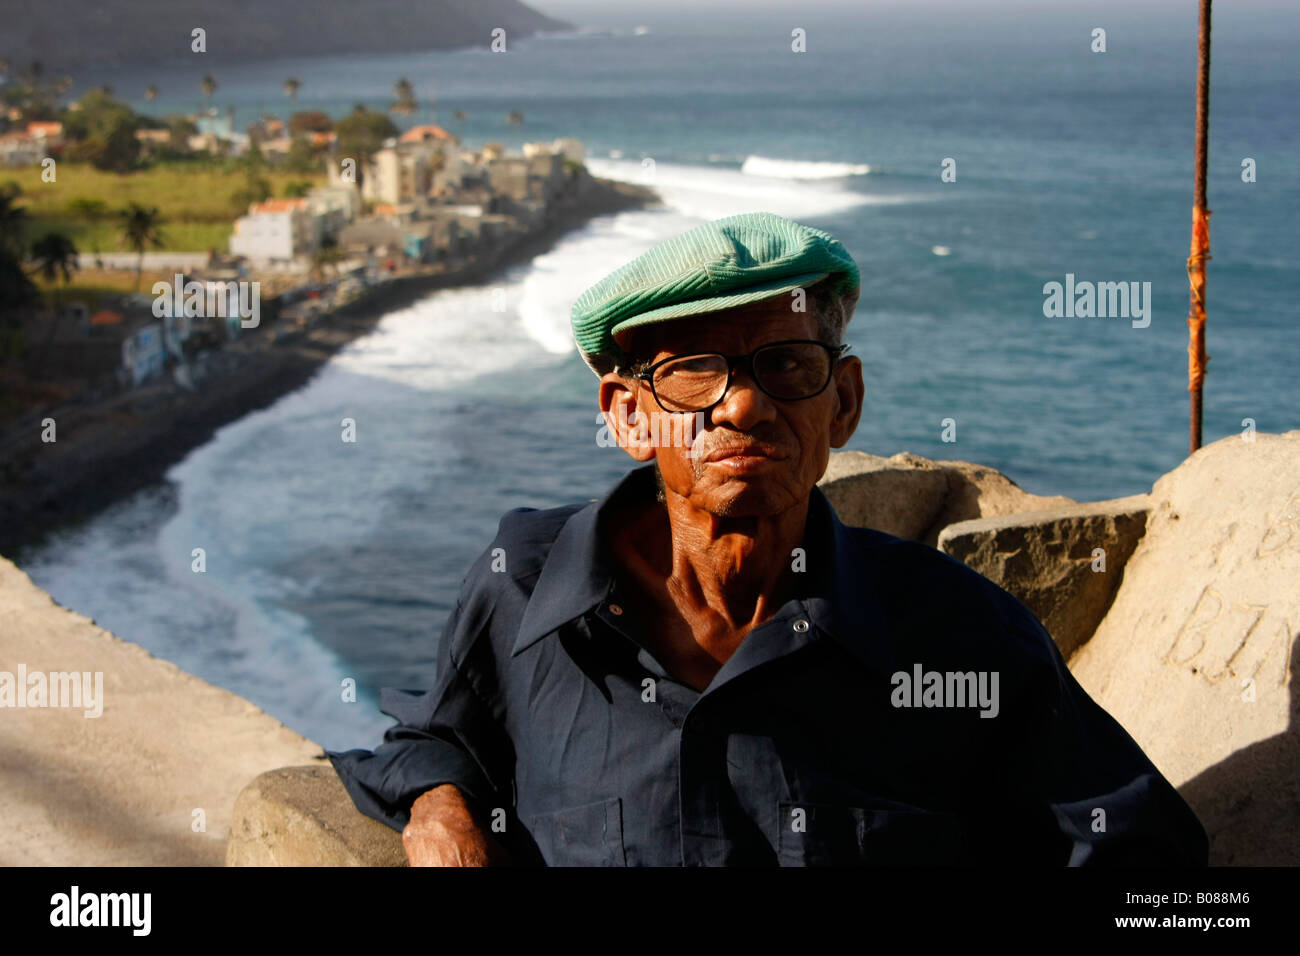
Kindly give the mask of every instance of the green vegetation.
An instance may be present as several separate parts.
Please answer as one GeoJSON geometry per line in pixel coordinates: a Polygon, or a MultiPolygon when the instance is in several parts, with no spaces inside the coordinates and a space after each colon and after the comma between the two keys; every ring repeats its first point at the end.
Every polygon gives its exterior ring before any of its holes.
{"type": "Polygon", "coordinates": [[[37,288],[23,268],[22,261],[26,253],[26,234],[30,224],[25,209],[17,202],[20,192],[15,184],[0,185],[0,358],[21,355],[26,351],[27,343],[21,320],[22,311],[36,304],[39,297],[37,288]]]}
{"type": "Polygon", "coordinates": [[[245,179],[244,187],[236,192],[232,198],[235,207],[233,211],[236,216],[242,215],[250,204],[263,202],[273,195],[273,187],[264,174],[266,170],[266,163],[259,147],[254,143],[250,143],[248,152],[242,161],[245,179]]]}
{"type": "Polygon", "coordinates": [[[77,270],[77,248],[65,235],[49,232],[32,244],[31,257],[35,262],[37,271],[46,283],[70,282],[72,271],[77,270]]]}
{"type": "Polygon", "coordinates": [[[364,106],[357,104],[352,113],[336,123],[338,157],[356,159],[356,176],[358,187],[362,183],[365,170],[374,154],[382,148],[383,140],[399,136],[399,130],[385,114],[366,110],[364,106]]]}
{"type": "Polygon", "coordinates": [[[64,134],[69,142],[65,157],[74,162],[88,162],[100,171],[129,172],[140,165],[141,144],[134,134],[141,126],[140,119],[127,104],[116,100],[103,90],[88,92],[81,100],[81,109],[67,112],[63,120],[64,134]]]}
{"type": "MultiPolygon", "coordinates": [[[[24,207],[17,203],[22,192],[15,184],[9,183],[0,188],[0,359],[25,356],[29,346],[27,332],[23,325],[22,313],[38,304],[40,295],[31,275],[40,276],[47,290],[53,289],[52,299],[57,303],[59,283],[66,288],[76,264],[77,250],[65,235],[50,232],[28,245],[31,224],[24,207]],[[31,274],[25,269],[23,260],[29,257],[36,262],[31,274]]],[[[52,323],[40,356],[42,365],[53,341],[55,327],[52,323]]]]}
{"type": "MultiPolygon", "coordinates": [[[[39,183],[39,168],[30,172],[34,184],[20,201],[34,232],[53,231],[66,235],[83,251],[120,251],[120,225],[113,220],[113,213],[131,203],[159,207],[165,231],[164,251],[226,250],[234,219],[246,211],[250,176],[246,165],[238,160],[223,158],[160,163],[124,176],[98,170],[88,164],[59,163],[57,182],[39,183]]],[[[302,172],[264,168],[253,179],[266,181],[271,195],[286,195],[286,189],[307,179],[302,172]]],[[[312,185],[325,185],[324,173],[309,178],[312,185]]]]}
{"type": "Polygon", "coordinates": [[[345,258],[343,252],[338,245],[337,239],[331,236],[324,238],[313,255],[312,266],[312,274],[319,281],[323,279],[327,269],[337,274],[337,264],[345,258]]]}
{"type": "MultiPolygon", "coordinates": [[[[98,270],[91,268],[79,270],[72,282],[64,288],[59,282],[47,282],[38,274],[35,278],[40,292],[48,298],[56,294],[65,306],[80,302],[92,312],[98,309],[102,298],[108,296],[120,296],[137,291],[135,273],[121,270],[98,270]]],[[[147,291],[155,281],[173,281],[174,270],[153,270],[145,269],[141,276],[139,288],[147,291]]]]}
{"type": "Polygon", "coordinates": [[[324,149],[313,147],[307,138],[299,136],[292,139],[290,149],[282,164],[282,168],[287,172],[310,174],[317,173],[321,170],[326,152],[324,149]]]}
{"type": "Polygon", "coordinates": [[[164,241],[163,235],[159,227],[160,217],[158,207],[145,207],[135,203],[130,203],[127,208],[118,213],[118,220],[121,231],[120,240],[129,248],[138,253],[138,263],[136,271],[136,290],[138,291],[145,250],[162,248],[164,241]]]}
{"type": "MultiPolygon", "coordinates": [[[[47,286],[60,282],[65,289],[72,276],[72,272],[77,269],[77,249],[67,237],[57,233],[47,233],[31,245],[31,254],[36,264],[36,270],[47,286]]],[[[57,332],[59,316],[59,291],[56,287],[53,297],[56,308],[42,349],[30,374],[34,378],[39,378],[50,353],[57,332]]]]}

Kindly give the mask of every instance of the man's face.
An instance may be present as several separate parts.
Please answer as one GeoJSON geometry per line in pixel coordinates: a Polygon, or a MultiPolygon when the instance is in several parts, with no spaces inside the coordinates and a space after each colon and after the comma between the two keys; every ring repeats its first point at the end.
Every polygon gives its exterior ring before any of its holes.
{"type": "MultiPolygon", "coordinates": [[[[780,401],[761,392],[747,370],[737,368],[723,400],[703,415],[702,429],[692,447],[635,448],[621,442],[638,461],[656,458],[664,485],[695,507],[718,516],[770,516],[802,504],[827,466],[830,448],[843,446],[855,430],[860,415],[864,390],[859,359],[849,356],[838,363],[826,388],[817,396],[797,401],[780,401]],[[750,454],[723,458],[732,452],[750,454]]],[[[672,356],[703,352],[743,355],[765,344],[786,339],[818,339],[816,318],[809,312],[792,312],[790,296],[780,296],[697,320],[671,321],[637,330],[621,344],[636,358],[656,362],[672,356]]],[[[619,402],[626,403],[627,419],[635,421],[634,411],[664,415],[646,382],[629,383],[612,373],[601,378],[601,409],[617,419],[619,402]]]]}

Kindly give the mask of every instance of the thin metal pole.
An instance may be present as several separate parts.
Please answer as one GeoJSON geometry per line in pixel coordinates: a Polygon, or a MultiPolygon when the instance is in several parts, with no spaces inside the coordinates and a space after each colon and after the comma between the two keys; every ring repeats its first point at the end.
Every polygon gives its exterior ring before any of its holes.
{"type": "Polygon", "coordinates": [[[1198,75],[1197,79],[1193,225],[1190,253],[1187,263],[1190,291],[1188,370],[1190,401],[1190,441],[1189,454],[1200,448],[1202,439],[1202,405],[1203,381],[1209,357],[1206,353],[1205,338],[1206,313],[1205,308],[1206,262],[1209,258],[1209,211],[1207,207],[1206,181],[1211,29],[1211,0],[1200,0],[1198,43],[1198,75]]]}

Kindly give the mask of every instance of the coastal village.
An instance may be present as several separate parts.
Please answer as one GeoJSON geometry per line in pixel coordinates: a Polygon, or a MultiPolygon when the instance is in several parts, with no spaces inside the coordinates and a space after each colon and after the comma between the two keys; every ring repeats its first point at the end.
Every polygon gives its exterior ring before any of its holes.
{"type": "MultiPolygon", "coordinates": [[[[244,215],[233,220],[228,248],[207,253],[144,253],[151,271],[175,272],[183,281],[222,291],[218,303],[228,305],[229,282],[258,282],[263,315],[281,319],[275,333],[283,339],[305,331],[337,308],[400,276],[446,274],[550,225],[557,206],[580,193],[585,174],[582,143],[573,139],[525,144],[522,154],[509,154],[501,144],[489,143],[477,150],[462,149],[457,138],[439,126],[423,123],[383,142],[359,177],[354,166],[327,156],[328,184],[311,188],[303,195],[250,202],[244,215]]],[[[236,309],[218,308],[219,314],[155,314],[155,294],[139,292],[49,307],[33,318],[46,325],[58,321],[62,334],[51,343],[50,361],[58,381],[99,391],[144,385],[170,373],[183,388],[193,385],[195,356],[238,338],[247,325],[236,309]]],[[[205,124],[205,132],[189,137],[188,148],[239,157],[254,146],[273,164],[291,150],[293,141],[279,120],[256,123],[247,135],[234,136],[228,124],[205,124]]],[[[0,164],[9,169],[35,167],[63,152],[62,123],[33,121],[0,137],[0,164]]],[[[80,253],[79,264],[134,270],[136,256],[80,253]]],[[[142,144],[159,143],[158,130],[135,131],[142,144]]],[[[334,137],[316,133],[314,145],[333,147],[334,137]]]]}
{"type": "MultiPolygon", "coordinates": [[[[56,498],[93,511],[103,494],[149,480],[218,427],[302,384],[322,362],[386,313],[438,289],[488,281],[495,270],[540,252],[549,241],[596,215],[653,202],[653,194],[640,187],[594,179],[585,169],[583,143],[573,138],[527,142],[516,152],[495,141],[470,148],[441,124],[414,120],[402,130],[386,115],[415,116],[409,87],[400,80],[390,112],[358,107],[339,120],[311,110],[262,116],[241,131],[216,109],[159,121],[136,113],[103,88],[56,109],[60,86],[36,82],[30,69],[24,81],[0,84],[7,105],[0,119],[0,249],[7,260],[0,318],[0,525],[10,527],[13,547],[38,513],[42,524],[80,515],[49,513],[56,498]],[[142,198],[115,210],[99,195],[50,200],[55,183],[80,187],[93,180],[107,197],[138,181],[142,198]],[[189,221],[175,222],[166,201],[177,207],[206,203],[189,221]],[[174,229],[212,242],[186,249],[174,229]],[[224,206],[206,193],[224,192],[224,206]]],[[[522,127],[523,115],[512,111],[503,124],[522,127]]]]}

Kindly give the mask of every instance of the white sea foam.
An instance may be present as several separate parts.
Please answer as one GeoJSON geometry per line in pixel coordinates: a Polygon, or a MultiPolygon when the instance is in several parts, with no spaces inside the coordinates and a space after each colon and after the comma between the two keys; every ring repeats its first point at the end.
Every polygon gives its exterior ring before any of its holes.
{"type": "Polygon", "coordinates": [[[744,160],[741,169],[742,174],[769,178],[803,180],[839,179],[870,174],[871,169],[870,165],[823,161],[805,161],[787,160],[751,155],[744,160]]]}
{"type": "Polygon", "coordinates": [[[590,285],[660,241],[712,219],[753,211],[767,211],[796,218],[833,215],[856,207],[916,201],[917,197],[902,195],[867,195],[830,180],[765,179],[732,169],[655,162],[652,175],[640,159],[587,158],[587,167],[597,177],[651,186],[663,200],[663,208],[631,211],[599,218],[562,239],[552,250],[534,260],[511,286],[511,309],[523,332],[547,354],[569,355],[573,348],[569,319],[572,302],[590,285]]]}
{"type": "Polygon", "coordinates": [[[383,318],[372,334],[353,342],[332,361],[329,368],[382,379],[425,391],[447,391],[479,376],[517,365],[536,356],[536,345],[518,337],[521,298],[533,270],[525,267],[514,270],[491,285],[441,291],[383,318]]]}
{"type": "Polygon", "coordinates": [[[805,181],[748,176],[735,169],[658,162],[651,167],[636,159],[619,160],[591,158],[586,163],[593,175],[648,186],[656,191],[669,209],[699,222],[747,212],[766,211],[792,217],[833,215],[859,206],[906,201],[906,197],[869,195],[846,187],[841,180],[805,181]]]}

